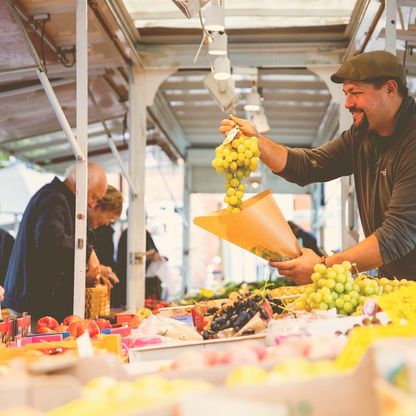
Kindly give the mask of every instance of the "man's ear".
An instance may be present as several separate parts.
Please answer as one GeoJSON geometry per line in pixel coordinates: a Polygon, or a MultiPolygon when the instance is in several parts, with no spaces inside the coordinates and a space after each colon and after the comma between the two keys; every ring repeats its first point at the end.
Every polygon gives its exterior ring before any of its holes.
{"type": "Polygon", "coordinates": [[[398,89],[398,85],[396,81],[392,80],[388,80],[386,83],[386,90],[388,94],[390,94],[394,92],[397,93],[398,89]]]}

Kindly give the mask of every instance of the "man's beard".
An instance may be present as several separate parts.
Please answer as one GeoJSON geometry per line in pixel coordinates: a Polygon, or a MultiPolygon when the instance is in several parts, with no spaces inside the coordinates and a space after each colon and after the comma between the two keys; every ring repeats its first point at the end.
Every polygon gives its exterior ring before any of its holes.
{"type": "Polygon", "coordinates": [[[363,118],[363,119],[359,125],[355,127],[359,130],[364,132],[369,131],[369,124],[367,116],[363,110],[359,109],[351,109],[350,112],[353,116],[354,113],[358,113],[362,114],[363,118]]]}

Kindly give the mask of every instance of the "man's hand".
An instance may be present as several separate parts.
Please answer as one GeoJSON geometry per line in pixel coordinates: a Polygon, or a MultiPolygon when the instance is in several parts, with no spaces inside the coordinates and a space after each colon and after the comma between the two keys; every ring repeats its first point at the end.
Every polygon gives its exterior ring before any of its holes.
{"type": "Polygon", "coordinates": [[[111,288],[116,284],[120,283],[119,282],[119,280],[116,274],[113,272],[111,267],[107,266],[101,265],[101,271],[100,273],[101,277],[102,277],[107,280],[110,287],[111,288]]]}
{"type": "Polygon", "coordinates": [[[313,272],[313,268],[315,264],[320,263],[320,257],[312,250],[307,248],[303,248],[301,256],[295,259],[287,261],[281,262],[269,262],[269,265],[277,269],[281,275],[292,281],[296,282],[298,284],[307,284],[311,283],[310,277],[313,272]]]}
{"type": "Polygon", "coordinates": [[[87,286],[93,287],[96,283],[101,269],[99,261],[97,256],[94,250],[91,253],[87,266],[87,270],[86,277],[87,286]]]}
{"type": "Polygon", "coordinates": [[[162,259],[162,258],[159,253],[160,252],[155,251],[146,256],[146,259],[150,261],[150,262],[159,261],[162,259]]]}
{"type": "Polygon", "coordinates": [[[4,293],[5,291],[3,287],[1,285],[0,288],[0,302],[4,300],[4,293]]]}
{"type": "Polygon", "coordinates": [[[222,120],[219,131],[225,135],[233,128],[238,125],[242,133],[246,136],[254,136],[258,137],[259,134],[255,126],[251,124],[248,120],[238,118],[232,115],[230,115],[229,119],[222,120]]]}

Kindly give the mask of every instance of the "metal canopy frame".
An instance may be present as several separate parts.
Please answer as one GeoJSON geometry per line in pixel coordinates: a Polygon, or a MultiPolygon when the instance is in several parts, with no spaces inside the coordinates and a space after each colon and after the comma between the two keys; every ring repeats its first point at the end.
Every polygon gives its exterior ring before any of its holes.
{"type": "Polygon", "coordinates": [[[73,313],[80,316],[85,316],[85,280],[86,266],[85,262],[86,252],[87,205],[88,151],[87,135],[88,124],[88,97],[87,93],[88,79],[88,9],[87,0],[77,0],[76,13],[76,36],[77,40],[76,57],[76,67],[77,107],[76,111],[77,125],[77,138],[76,138],[64,113],[57,97],[47,76],[46,71],[22,22],[14,4],[11,0],[7,0],[8,7],[23,35],[36,65],[36,72],[53,110],[72,148],[76,161],[76,196],[75,219],[75,237],[74,242],[75,246],[74,267],[74,296],[73,313]]]}

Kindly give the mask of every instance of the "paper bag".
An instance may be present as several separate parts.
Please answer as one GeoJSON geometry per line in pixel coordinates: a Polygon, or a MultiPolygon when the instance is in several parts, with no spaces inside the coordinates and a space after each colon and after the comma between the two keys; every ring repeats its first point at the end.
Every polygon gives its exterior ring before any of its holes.
{"type": "Polygon", "coordinates": [[[198,217],[194,218],[194,223],[204,229],[263,258],[268,261],[283,261],[295,258],[301,255],[301,250],[297,240],[290,227],[285,219],[273,197],[270,189],[268,189],[242,203],[240,212],[233,214],[224,209],[215,212],[207,216],[198,217]]]}

